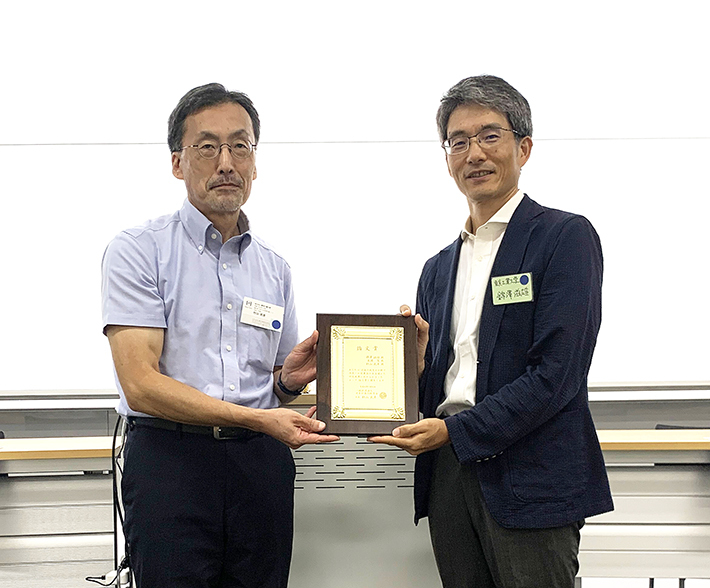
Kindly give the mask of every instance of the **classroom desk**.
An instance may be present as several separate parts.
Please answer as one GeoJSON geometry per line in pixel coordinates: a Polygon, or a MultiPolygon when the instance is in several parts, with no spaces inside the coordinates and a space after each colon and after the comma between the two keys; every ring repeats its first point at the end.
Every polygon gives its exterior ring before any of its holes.
{"type": "Polygon", "coordinates": [[[599,430],[598,434],[603,451],[615,504],[615,511],[589,519],[583,530],[580,552],[580,577],[597,577],[710,578],[710,429],[697,430],[599,430]]]}
{"type": "Polygon", "coordinates": [[[0,439],[0,587],[24,588],[40,584],[64,587],[83,585],[85,576],[102,574],[113,568],[113,518],[112,511],[111,437],[107,436],[81,437],[0,439]]]}

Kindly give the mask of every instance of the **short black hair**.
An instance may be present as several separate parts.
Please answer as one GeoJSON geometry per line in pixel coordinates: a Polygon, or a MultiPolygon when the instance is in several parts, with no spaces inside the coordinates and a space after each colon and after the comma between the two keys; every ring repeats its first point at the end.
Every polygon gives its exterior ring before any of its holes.
{"type": "Polygon", "coordinates": [[[171,152],[180,151],[185,131],[185,121],[187,117],[209,107],[220,105],[226,103],[234,103],[243,107],[251,118],[254,134],[254,141],[258,145],[260,133],[260,123],[258,114],[250,98],[242,92],[228,91],[223,85],[216,83],[210,83],[192,89],[182,97],[169,117],[168,126],[168,144],[171,152]]]}

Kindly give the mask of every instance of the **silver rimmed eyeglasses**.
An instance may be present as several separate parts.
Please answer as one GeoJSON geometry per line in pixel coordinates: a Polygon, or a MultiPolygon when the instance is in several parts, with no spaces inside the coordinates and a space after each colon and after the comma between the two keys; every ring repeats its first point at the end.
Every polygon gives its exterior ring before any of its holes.
{"type": "Polygon", "coordinates": [[[180,151],[189,148],[194,148],[202,158],[210,160],[218,157],[221,152],[223,147],[227,148],[234,159],[246,159],[253,153],[257,146],[247,141],[238,140],[231,143],[224,143],[220,144],[210,141],[203,141],[197,144],[183,146],[180,151]]]}
{"type": "Polygon", "coordinates": [[[499,143],[503,137],[503,132],[510,132],[521,137],[524,135],[514,130],[498,127],[488,127],[483,129],[476,134],[471,136],[455,136],[443,142],[442,146],[448,155],[455,155],[462,154],[468,151],[470,146],[470,140],[475,138],[480,147],[485,150],[489,150],[495,148],[499,143]]]}

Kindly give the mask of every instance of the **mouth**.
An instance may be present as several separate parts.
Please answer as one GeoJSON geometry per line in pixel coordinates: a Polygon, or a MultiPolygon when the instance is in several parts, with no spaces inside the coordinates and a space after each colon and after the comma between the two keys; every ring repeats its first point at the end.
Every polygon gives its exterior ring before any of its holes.
{"type": "Polygon", "coordinates": [[[488,170],[478,170],[480,171],[475,171],[470,173],[466,175],[466,179],[479,179],[493,174],[495,172],[488,170]]]}
{"type": "Polygon", "coordinates": [[[218,183],[211,186],[210,189],[220,189],[218,188],[236,189],[241,188],[241,185],[239,184],[228,182],[221,182],[223,183],[218,183]]]}

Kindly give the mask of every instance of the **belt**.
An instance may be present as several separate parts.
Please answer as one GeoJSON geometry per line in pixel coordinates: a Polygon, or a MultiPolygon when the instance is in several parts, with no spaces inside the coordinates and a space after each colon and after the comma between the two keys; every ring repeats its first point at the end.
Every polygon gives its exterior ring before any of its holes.
{"type": "Polygon", "coordinates": [[[171,431],[196,434],[207,435],[219,440],[226,440],[231,439],[242,440],[246,440],[264,435],[263,433],[240,427],[225,427],[213,426],[215,427],[184,424],[158,418],[140,417],[128,417],[127,420],[130,426],[147,427],[171,431]]]}

